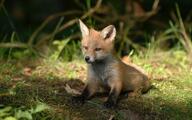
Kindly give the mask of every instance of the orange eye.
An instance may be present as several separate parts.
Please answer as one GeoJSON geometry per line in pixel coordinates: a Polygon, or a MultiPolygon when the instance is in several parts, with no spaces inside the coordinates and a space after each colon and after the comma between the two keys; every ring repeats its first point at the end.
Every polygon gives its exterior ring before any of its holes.
{"type": "Polygon", "coordinates": [[[99,48],[95,48],[95,51],[101,51],[103,49],[99,48]]]}

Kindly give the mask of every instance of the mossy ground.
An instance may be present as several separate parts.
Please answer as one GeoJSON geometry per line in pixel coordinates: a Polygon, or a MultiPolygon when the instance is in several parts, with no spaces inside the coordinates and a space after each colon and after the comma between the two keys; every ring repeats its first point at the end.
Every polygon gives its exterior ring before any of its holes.
{"type": "MultiPolygon", "coordinates": [[[[187,120],[192,118],[192,65],[186,56],[185,52],[181,51],[176,51],[172,52],[164,52],[148,56],[134,55],[130,57],[132,62],[144,68],[148,73],[151,78],[151,80],[153,87],[149,92],[141,96],[135,97],[130,97],[121,99],[116,109],[107,109],[103,108],[102,104],[107,97],[97,97],[88,101],[82,106],[78,106],[72,105],[70,101],[71,95],[69,92],[74,90],[81,91],[83,87],[83,81],[85,80],[86,72],[86,65],[82,60],[70,62],[64,62],[48,60],[41,60],[30,62],[17,61],[1,62],[0,71],[0,119],[4,119],[11,116],[12,118],[17,119],[16,113],[20,110],[25,111],[31,109],[40,102],[46,104],[48,108],[32,115],[32,119],[41,119],[64,120],[62,119],[71,120],[109,120],[113,118],[116,120],[156,120],[164,119],[179,120],[183,119],[187,120]],[[3,111],[8,105],[12,108],[7,111],[3,111]],[[66,91],[66,86],[69,86],[70,89],[66,91]]],[[[26,119],[26,117],[21,117],[22,119],[26,119]]]]}

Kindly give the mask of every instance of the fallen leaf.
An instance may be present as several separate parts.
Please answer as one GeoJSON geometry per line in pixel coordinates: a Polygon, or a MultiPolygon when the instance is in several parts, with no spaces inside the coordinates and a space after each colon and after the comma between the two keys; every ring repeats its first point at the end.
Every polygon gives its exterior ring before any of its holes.
{"type": "Polygon", "coordinates": [[[65,89],[67,93],[75,95],[80,95],[80,92],[76,90],[71,88],[68,84],[66,84],[65,89]]]}

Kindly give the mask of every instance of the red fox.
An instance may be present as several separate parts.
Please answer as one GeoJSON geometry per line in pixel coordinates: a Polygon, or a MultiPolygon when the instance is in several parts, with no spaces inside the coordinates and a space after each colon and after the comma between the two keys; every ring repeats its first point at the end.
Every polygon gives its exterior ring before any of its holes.
{"type": "Polygon", "coordinates": [[[87,77],[87,82],[83,91],[81,95],[73,97],[73,101],[81,103],[84,103],[85,100],[88,99],[96,93],[101,88],[108,91],[109,95],[107,100],[104,104],[105,108],[110,108],[116,106],[118,98],[120,94],[120,93],[125,92],[143,93],[148,91],[150,87],[151,86],[149,81],[147,75],[140,71],[136,68],[134,66],[128,65],[124,63],[114,55],[114,42],[116,34],[116,30],[114,26],[110,25],[106,27],[102,30],[101,31],[97,31],[93,28],[89,29],[81,20],[79,20],[80,28],[82,35],[81,46],[82,44],[82,50],[84,57],[85,61],[86,61],[88,66],[87,77]]]}

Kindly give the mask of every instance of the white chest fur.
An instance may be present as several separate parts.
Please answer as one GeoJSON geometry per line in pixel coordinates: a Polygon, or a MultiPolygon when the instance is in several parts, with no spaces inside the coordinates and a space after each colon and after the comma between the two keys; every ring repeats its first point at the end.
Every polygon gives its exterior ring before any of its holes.
{"type": "Polygon", "coordinates": [[[112,67],[110,64],[93,64],[95,65],[91,65],[91,68],[94,75],[96,77],[100,80],[101,80],[101,82],[107,83],[108,80],[113,77],[115,73],[115,69],[113,68],[112,67]]]}

